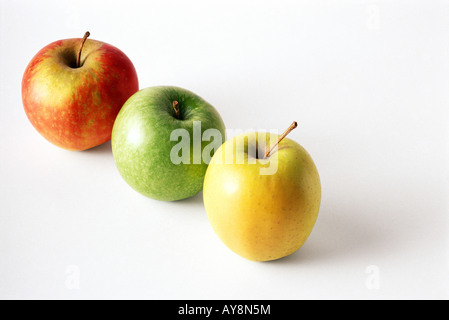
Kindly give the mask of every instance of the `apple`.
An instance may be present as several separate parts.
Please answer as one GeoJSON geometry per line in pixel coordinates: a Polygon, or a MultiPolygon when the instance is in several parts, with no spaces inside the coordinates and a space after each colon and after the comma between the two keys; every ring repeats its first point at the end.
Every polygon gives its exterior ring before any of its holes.
{"type": "Polygon", "coordinates": [[[214,107],[197,95],[185,89],[172,86],[159,86],[142,89],[129,98],[122,108],[118,115],[113,128],[111,141],[113,156],[119,172],[125,181],[134,189],[147,197],[158,200],[171,201],[180,200],[193,196],[202,190],[205,172],[213,152],[221,146],[225,138],[225,127],[222,119],[214,107]]]}
{"type": "Polygon", "coordinates": [[[113,124],[120,109],[127,99],[139,89],[136,71],[130,59],[121,51],[115,47],[103,42],[87,39],[90,34],[87,31],[83,39],[67,39],[54,42],[41,49],[32,59],[25,71],[22,82],[22,97],[25,113],[34,127],[42,136],[55,145],[68,150],[85,150],[96,146],[110,140],[113,124]]]}
{"type": "Polygon", "coordinates": [[[321,188],[319,174],[311,157],[303,147],[294,141],[285,137],[296,125],[296,121],[283,135],[255,132],[241,134],[225,142],[215,153],[208,167],[204,182],[203,199],[208,218],[213,229],[224,244],[240,256],[253,261],[265,261],[278,259],[293,253],[303,245],[313,229],[319,210],[321,195],[321,188]]]}

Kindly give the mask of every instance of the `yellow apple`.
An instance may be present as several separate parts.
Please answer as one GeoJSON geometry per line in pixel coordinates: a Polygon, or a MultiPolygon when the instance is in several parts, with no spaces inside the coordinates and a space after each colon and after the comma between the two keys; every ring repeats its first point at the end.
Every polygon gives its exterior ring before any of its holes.
{"type": "Polygon", "coordinates": [[[275,134],[258,133],[254,132],[239,135],[225,142],[212,157],[205,176],[203,193],[205,209],[214,231],[226,246],[244,258],[255,261],[266,261],[282,258],[295,252],[303,245],[310,234],[317,218],[321,199],[321,187],[318,171],[310,155],[302,146],[290,139],[284,139],[275,134]],[[265,159],[263,155],[272,145],[277,146],[265,159]]]}

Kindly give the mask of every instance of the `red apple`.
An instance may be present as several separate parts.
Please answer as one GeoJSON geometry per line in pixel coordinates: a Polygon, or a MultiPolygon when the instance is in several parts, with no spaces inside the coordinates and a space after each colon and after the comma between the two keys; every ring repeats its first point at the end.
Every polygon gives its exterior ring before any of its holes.
{"type": "Polygon", "coordinates": [[[87,31],[83,39],[67,39],[54,42],[41,49],[33,58],[25,70],[22,82],[22,96],[25,112],[30,121],[37,131],[50,142],[62,148],[70,150],[84,150],[94,147],[110,140],[113,124],[118,113],[123,105],[131,95],[138,91],[138,80],[135,68],[129,58],[121,51],[115,47],[103,42],[87,39],[89,34],[87,31]]]}

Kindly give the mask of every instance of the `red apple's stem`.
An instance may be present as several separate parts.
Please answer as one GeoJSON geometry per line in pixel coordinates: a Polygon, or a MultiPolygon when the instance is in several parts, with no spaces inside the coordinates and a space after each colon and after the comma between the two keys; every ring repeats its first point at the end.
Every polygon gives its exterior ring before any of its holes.
{"type": "Polygon", "coordinates": [[[76,62],[77,67],[80,67],[80,63],[82,50],[85,42],[90,35],[90,33],[91,32],[87,31],[84,36],[80,44],[80,45],[77,58],[77,64],[76,62]]]}
{"type": "Polygon", "coordinates": [[[179,120],[179,105],[178,101],[173,101],[173,107],[175,111],[176,116],[179,120]]]}
{"type": "Polygon", "coordinates": [[[295,120],[286,131],[280,136],[278,140],[266,153],[264,157],[264,159],[270,156],[271,153],[276,146],[288,135],[291,131],[297,127],[297,123],[295,120]]]}

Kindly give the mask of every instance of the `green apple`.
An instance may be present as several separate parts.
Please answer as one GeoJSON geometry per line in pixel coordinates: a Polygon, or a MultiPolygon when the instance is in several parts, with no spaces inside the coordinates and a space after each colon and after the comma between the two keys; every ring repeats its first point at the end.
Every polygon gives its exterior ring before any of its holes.
{"type": "MultiPolygon", "coordinates": [[[[216,152],[211,160],[205,176],[203,195],[204,203],[210,223],[218,236],[231,250],[247,259],[255,261],[264,261],[282,258],[298,250],[304,243],[312,231],[318,214],[321,197],[321,188],[319,174],[311,157],[304,148],[292,140],[284,138],[288,131],[281,136],[257,132],[239,135],[225,142],[216,152]]],[[[295,122],[289,129],[297,126],[295,122]]]]}
{"type": "Polygon", "coordinates": [[[193,196],[202,190],[205,173],[212,154],[225,141],[225,127],[222,119],[214,107],[197,95],[185,89],[171,86],[159,86],[142,89],[129,98],[120,111],[114,124],[111,141],[114,159],[119,172],[126,182],[137,191],[151,199],[170,201],[183,199],[193,196]]]}

